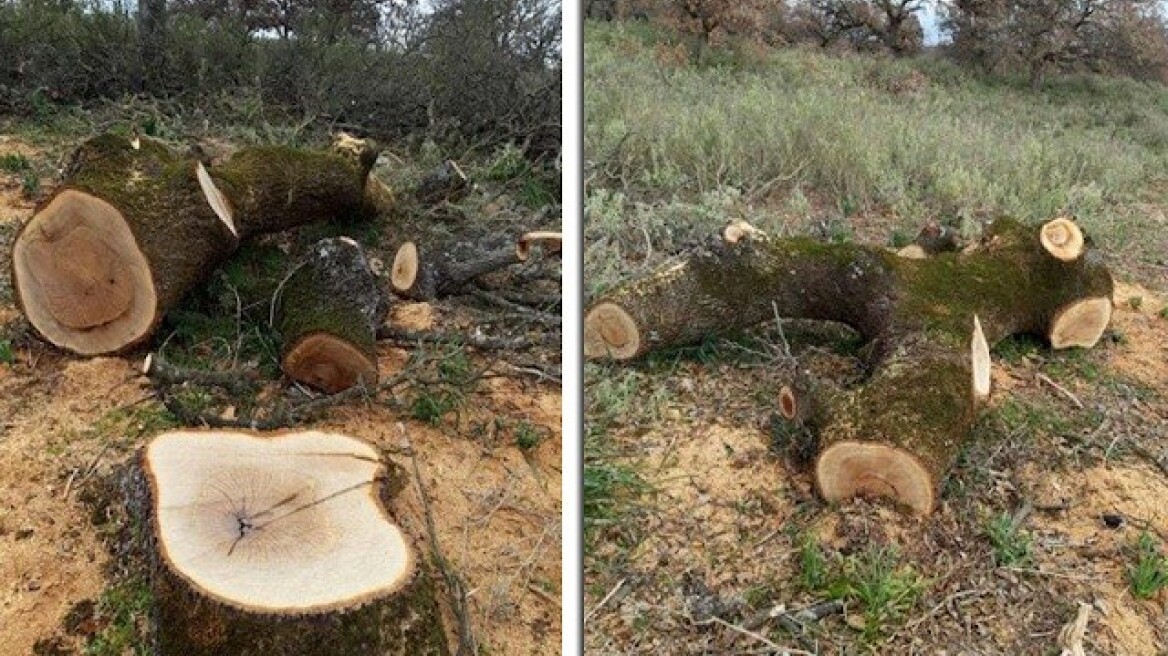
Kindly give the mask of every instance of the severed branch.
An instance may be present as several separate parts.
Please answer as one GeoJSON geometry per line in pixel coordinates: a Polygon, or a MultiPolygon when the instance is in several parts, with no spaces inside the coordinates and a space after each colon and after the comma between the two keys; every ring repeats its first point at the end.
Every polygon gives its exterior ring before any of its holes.
{"type": "Polygon", "coordinates": [[[243,428],[253,430],[274,430],[292,427],[320,416],[325,411],[335,406],[357,398],[372,398],[383,392],[393,392],[396,388],[416,380],[413,374],[415,366],[411,367],[373,387],[361,383],[334,394],[321,396],[296,404],[277,403],[264,414],[253,412],[241,417],[225,417],[205,410],[189,408],[180,397],[164,386],[159,391],[160,398],[166,408],[186,425],[216,428],[243,428]]]}
{"type": "Polygon", "coordinates": [[[961,250],[963,244],[961,238],[954,229],[941,225],[935,221],[928,221],[922,228],[912,243],[898,250],[897,255],[911,259],[923,259],[943,253],[961,250]]]}
{"type": "Polygon", "coordinates": [[[433,559],[451,596],[453,611],[458,622],[459,645],[456,656],[473,656],[478,653],[478,647],[474,637],[472,624],[470,618],[468,596],[465,583],[452,568],[440,549],[437,532],[434,523],[430,500],[421,475],[415,451],[409,440],[404,424],[398,423],[398,429],[405,442],[422,505],[427,533],[433,559]]]}
{"type": "Polygon", "coordinates": [[[469,346],[482,350],[523,350],[538,346],[553,346],[560,344],[561,338],[559,332],[543,334],[535,337],[524,336],[511,338],[485,336],[477,332],[469,332],[464,334],[443,332],[425,332],[405,330],[383,325],[377,329],[377,339],[382,340],[390,340],[402,343],[456,344],[469,346]]]}
{"type": "Polygon", "coordinates": [[[445,244],[420,244],[414,241],[406,241],[397,249],[391,269],[390,279],[392,290],[402,296],[416,300],[428,300],[451,295],[479,276],[528,261],[533,250],[538,248],[547,253],[559,252],[562,237],[559,232],[533,231],[514,237],[491,235],[474,241],[460,240],[445,244]]]}
{"type": "Polygon", "coordinates": [[[234,395],[242,395],[254,392],[262,385],[253,370],[208,371],[181,367],[168,363],[160,352],[148,354],[143,363],[141,371],[157,386],[164,387],[191,384],[207,387],[215,387],[220,388],[234,395]]]}

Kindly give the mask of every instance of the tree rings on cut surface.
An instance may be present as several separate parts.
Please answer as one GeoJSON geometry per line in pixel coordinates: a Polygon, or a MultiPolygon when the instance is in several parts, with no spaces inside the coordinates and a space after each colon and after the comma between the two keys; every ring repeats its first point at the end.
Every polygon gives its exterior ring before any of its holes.
{"type": "Polygon", "coordinates": [[[273,324],[282,336],[281,367],[290,377],[330,393],[336,393],[362,383],[373,386],[378,378],[376,331],[389,307],[360,245],[349,237],[324,239],[314,244],[283,282],[273,301],[273,324]]]}
{"type": "Polygon", "coordinates": [[[1084,237],[1080,228],[1070,219],[1061,217],[1052,220],[1043,225],[1040,230],[1040,240],[1045,250],[1053,256],[1062,261],[1072,261],[1080,257],[1084,250],[1084,237]]]}
{"type": "Polygon", "coordinates": [[[597,305],[588,312],[584,321],[584,348],[585,356],[591,358],[609,358],[617,360],[627,360],[635,357],[641,352],[642,342],[638,327],[630,315],[623,308],[613,303],[605,302],[597,305]]]}
{"type": "Polygon", "coordinates": [[[367,654],[379,656],[434,655],[447,653],[443,626],[431,583],[419,564],[411,542],[387,511],[389,466],[377,449],[361,440],[340,434],[314,431],[266,435],[226,431],[175,431],[155,437],[140,455],[140,473],[145,485],[129,484],[131,502],[151,525],[153,538],[148,544],[158,653],[191,656],[230,654],[235,656],[367,654]]]}
{"type": "Polygon", "coordinates": [[[17,238],[13,250],[14,279],[26,315],[35,328],[53,344],[86,355],[113,351],[139,339],[153,327],[156,317],[156,293],[151,268],[121,212],[103,199],[77,190],[66,189],[52,199],[17,238]]]}
{"type": "Polygon", "coordinates": [[[320,611],[355,605],[393,592],[413,574],[414,558],[399,528],[390,521],[377,495],[375,480],[382,468],[377,451],[361,441],[338,434],[308,432],[266,437],[238,433],[181,431],[160,435],[147,446],[143,461],[155,495],[156,531],[159,548],[168,565],[206,595],[236,607],[270,613],[320,611]]]}
{"type": "Polygon", "coordinates": [[[1052,348],[1059,349],[1074,347],[1090,348],[1094,346],[1099,340],[1109,323],[1112,311],[1112,302],[1110,298],[1093,298],[1072,303],[1058,311],[1052,322],[1049,333],[1049,338],[1052,348]]]}
{"type": "Polygon", "coordinates": [[[888,444],[848,441],[840,441],[830,445],[819,454],[815,469],[816,483],[824,499],[830,502],[845,501],[856,496],[887,497],[894,499],[921,515],[930,514],[935,503],[934,492],[937,480],[913,454],[888,444]]]}

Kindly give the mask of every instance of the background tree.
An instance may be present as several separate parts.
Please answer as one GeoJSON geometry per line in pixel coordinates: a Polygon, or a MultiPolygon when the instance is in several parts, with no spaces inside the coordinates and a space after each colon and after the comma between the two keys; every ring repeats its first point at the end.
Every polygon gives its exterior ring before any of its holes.
{"type": "Polygon", "coordinates": [[[1040,87],[1051,73],[1078,71],[1112,72],[1147,77],[1159,77],[1168,63],[1168,48],[1162,19],[1152,0],[953,0],[944,6],[945,15],[944,26],[953,34],[953,52],[958,59],[974,64],[989,72],[1024,72],[1033,87],[1040,87]]]}
{"type": "Polygon", "coordinates": [[[923,45],[923,32],[917,15],[923,7],[921,0],[806,0],[796,5],[794,12],[795,31],[798,40],[807,40],[826,48],[838,43],[845,43],[860,50],[884,49],[898,56],[914,54],[920,51],[923,45]]]}

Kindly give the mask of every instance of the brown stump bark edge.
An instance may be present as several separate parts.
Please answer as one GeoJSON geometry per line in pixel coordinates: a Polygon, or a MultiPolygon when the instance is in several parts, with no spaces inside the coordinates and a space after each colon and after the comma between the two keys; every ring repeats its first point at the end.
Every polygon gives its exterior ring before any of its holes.
{"type": "Polygon", "coordinates": [[[942,253],[924,260],[905,259],[879,248],[844,244],[824,244],[806,239],[776,239],[739,226],[640,279],[619,287],[596,302],[585,316],[585,355],[591,358],[628,360],[655,349],[686,344],[745,328],[779,316],[837,321],[853,326],[869,344],[871,377],[853,390],[799,394],[789,390],[780,395],[780,415],[813,427],[819,442],[814,468],[817,487],[826,499],[836,501],[860,494],[894,497],[923,515],[935,508],[937,488],[969,432],[979,405],[989,393],[989,346],[1009,335],[1026,331],[1046,336],[1055,348],[1094,345],[1108,325],[1111,309],[1112,281],[1108,270],[1084,248],[1069,256],[1083,240],[1077,226],[1060,219],[1034,229],[1009,220],[994,222],[980,247],[961,253],[942,253]],[[804,415],[798,407],[820,408],[804,415]]]}
{"type": "Polygon", "coordinates": [[[389,487],[385,464],[374,447],[352,437],[316,431],[267,435],[217,431],[178,431],[157,436],[143,451],[128,487],[131,511],[153,528],[148,541],[157,649],[161,654],[258,656],[263,655],[320,656],[344,653],[378,655],[447,654],[446,638],[430,579],[418,568],[414,548],[384,508],[389,487]]]}

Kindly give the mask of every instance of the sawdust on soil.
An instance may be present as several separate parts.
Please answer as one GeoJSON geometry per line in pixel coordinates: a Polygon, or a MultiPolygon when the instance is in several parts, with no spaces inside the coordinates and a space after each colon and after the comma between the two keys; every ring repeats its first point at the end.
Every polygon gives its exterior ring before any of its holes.
{"type": "MultiPolygon", "coordinates": [[[[338,408],[316,426],[338,430],[388,448],[396,462],[411,473],[411,459],[400,452],[405,441],[412,447],[429,499],[440,548],[456,574],[465,582],[471,625],[486,653],[540,656],[561,652],[561,397],[558,389],[527,380],[485,378],[458,419],[435,426],[403,418],[380,406],[338,408]],[[513,435],[497,430],[496,418],[530,423],[542,438],[534,449],[519,450],[513,435]]],[[[12,365],[0,364],[0,628],[0,656],[28,656],[38,641],[53,639],[55,645],[81,650],[86,636],[63,630],[62,624],[72,608],[98,600],[108,584],[109,549],[97,536],[90,509],[78,499],[84,488],[151,437],[110,436],[95,428],[153,401],[138,357],[74,359],[34,341],[30,347],[17,349],[12,365]]],[[[412,480],[396,503],[395,514],[424,552],[429,552],[424,505],[412,480]]],[[[0,223],[11,229],[29,218],[34,204],[21,198],[19,180],[0,173],[0,223]]],[[[403,304],[400,314],[410,330],[430,329],[434,312],[425,304],[403,304]]],[[[409,355],[406,349],[383,345],[378,356],[383,373],[399,372],[409,355]]],[[[10,137],[0,137],[0,150],[35,156],[38,150],[10,137]]],[[[0,301],[0,321],[5,326],[22,320],[12,303],[0,301]]],[[[447,606],[447,627],[453,629],[453,615],[447,606]]],[[[7,277],[7,257],[0,257],[1,269],[7,277]]]]}

